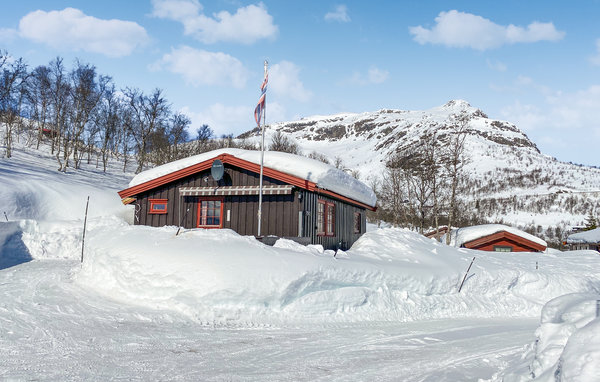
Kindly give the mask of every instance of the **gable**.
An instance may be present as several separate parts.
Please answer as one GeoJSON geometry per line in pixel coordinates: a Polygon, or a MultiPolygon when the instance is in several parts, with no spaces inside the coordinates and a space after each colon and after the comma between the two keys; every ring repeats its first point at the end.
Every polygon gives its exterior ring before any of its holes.
{"type": "Polygon", "coordinates": [[[502,241],[507,241],[513,243],[518,246],[525,249],[533,251],[544,251],[546,247],[522,237],[509,232],[501,231],[490,235],[487,235],[477,239],[464,243],[463,245],[465,248],[476,249],[496,244],[502,241]]]}

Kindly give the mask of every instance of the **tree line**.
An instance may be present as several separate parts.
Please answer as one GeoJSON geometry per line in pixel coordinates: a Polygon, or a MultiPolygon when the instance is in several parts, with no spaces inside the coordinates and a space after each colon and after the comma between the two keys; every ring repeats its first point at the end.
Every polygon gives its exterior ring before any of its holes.
{"type": "Polygon", "coordinates": [[[51,60],[48,64],[30,68],[22,58],[15,59],[5,51],[0,51],[0,121],[4,126],[3,142],[4,156],[8,158],[12,157],[13,139],[25,131],[29,133],[37,150],[44,139],[49,141],[51,153],[57,160],[58,171],[65,171],[69,168],[79,169],[83,161],[91,162],[94,156],[105,172],[110,158],[123,160],[123,172],[134,157],[137,173],[152,165],[158,165],[191,155],[223,147],[240,146],[250,148],[255,147],[243,141],[237,143],[230,134],[214,140],[214,132],[206,123],[197,128],[195,136],[190,136],[191,120],[184,114],[173,110],[162,90],[157,88],[148,93],[133,87],[118,88],[111,77],[99,73],[94,65],[76,60],[69,69],[60,57],[51,60]]]}

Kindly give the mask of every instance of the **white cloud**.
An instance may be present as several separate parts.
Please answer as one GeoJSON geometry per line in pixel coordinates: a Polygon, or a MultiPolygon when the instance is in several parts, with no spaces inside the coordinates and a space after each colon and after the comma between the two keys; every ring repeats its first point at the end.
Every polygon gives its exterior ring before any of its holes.
{"type": "Polygon", "coordinates": [[[273,90],[274,93],[302,102],[307,102],[312,96],[312,92],[306,89],[299,78],[300,68],[293,63],[288,61],[281,61],[280,63],[272,65],[269,71],[269,88],[273,90]]]}
{"type": "Polygon", "coordinates": [[[557,41],[563,38],[566,32],[556,30],[553,23],[532,22],[525,28],[513,25],[503,26],[477,15],[452,10],[448,12],[441,12],[435,20],[436,24],[430,29],[419,26],[409,28],[410,34],[414,36],[414,40],[421,44],[431,43],[444,45],[450,47],[468,47],[478,50],[485,50],[499,47],[506,44],[523,43],[528,43],[540,41],[557,41]]]}
{"type": "MultiPolygon", "coordinates": [[[[194,136],[197,130],[201,125],[206,124],[212,129],[217,137],[230,134],[237,136],[256,127],[254,116],[254,105],[250,106],[237,106],[225,105],[221,103],[216,103],[199,112],[194,112],[187,106],[179,110],[190,118],[192,122],[189,131],[190,135],[194,136]]],[[[287,120],[285,107],[275,102],[267,102],[267,124],[270,124],[287,120]]]]}
{"type": "Polygon", "coordinates": [[[600,65],[600,39],[597,39],[596,42],[596,49],[597,51],[595,56],[591,57],[591,62],[595,65],[600,65]]]}
{"type": "Polygon", "coordinates": [[[503,63],[499,61],[492,61],[488,59],[487,61],[486,59],[487,66],[491,69],[495,71],[501,72],[505,72],[507,70],[507,66],[503,63]]]}
{"type": "Polygon", "coordinates": [[[350,22],[351,20],[347,12],[348,12],[347,7],[346,5],[337,5],[334,11],[326,13],[324,17],[325,20],[328,21],[347,22],[350,22]]]}
{"type": "Polygon", "coordinates": [[[375,84],[379,84],[385,82],[389,76],[389,72],[375,67],[371,67],[368,71],[368,73],[367,77],[370,83],[375,84]]]}
{"type": "Polygon", "coordinates": [[[243,88],[246,83],[248,75],[248,71],[238,59],[227,54],[219,52],[211,52],[195,49],[187,46],[183,46],[178,48],[172,48],[170,53],[165,54],[162,59],[150,66],[150,70],[166,70],[181,75],[187,83],[195,86],[204,85],[217,85],[232,86],[236,88],[243,88]]]}
{"type": "Polygon", "coordinates": [[[366,74],[362,74],[358,72],[354,72],[352,77],[347,82],[363,86],[367,85],[378,84],[384,83],[389,77],[389,72],[381,69],[371,65],[366,74]]]}
{"type": "Polygon", "coordinates": [[[189,107],[183,107],[180,111],[190,117],[192,123],[190,129],[191,135],[194,135],[196,131],[201,125],[206,124],[212,129],[217,137],[227,134],[233,134],[236,136],[255,127],[253,112],[255,107],[249,106],[228,106],[221,103],[216,103],[199,112],[192,112],[189,107]]]}
{"type": "Polygon", "coordinates": [[[99,53],[111,57],[119,57],[131,54],[133,50],[147,43],[149,39],[145,29],[135,22],[114,19],[105,20],[85,15],[82,11],[72,8],[66,8],[60,11],[48,11],[37,10],[26,15],[20,20],[18,30],[21,37],[59,49],[66,49],[99,53]]]}
{"type": "MultiPolygon", "coordinates": [[[[518,125],[526,130],[547,129],[582,129],[584,130],[600,128],[600,111],[597,105],[600,105],[600,85],[593,85],[586,89],[571,93],[567,93],[555,91],[549,94],[545,91],[541,94],[546,94],[544,98],[544,103],[536,106],[530,105],[524,105],[518,102],[503,109],[501,113],[506,118],[511,121],[516,121],[518,125]]],[[[541,85],[539,89],[545,89],[541,85]]]]}
{"type": "MultiPolygon", "coordinates": [[[[566,161],[571,161],[593,165],[600,165],[597,154],[597,143],[600,136],[600,111],[597,106],[600,102],[600,85],[594,85],[579,91],[567,93],[558,91],[552,91],[545,95],[546,91],[539,91],[543,97],[542,101],[536,104],[515,102],[500,111],[503,118],[514,123],[531,137],[533,141],[539,144],[542,151],[553,155],[560,155],[559,159],[566,161]]],[[[547,88],[542,85],[537,88],[547,88]]]]}
{"type": "Polygon", "coordinates": [[[153,16],[181,22],[184,27],[184,34],[192,36],[200,41],[208,44],[223,41],[251,44],[261,39],[271,39],[275,37],[279,28],[273,24],[273,18],[267,11],[263,3],[238,8],[234,14],[224,11],[218,12],[209,17],[202,13],[203,7],[197,0],[153,0],[153,16]]]}
{"type": "Polygon", "coordinates": [[[18,36],[18,32],[16,29],[4,28],[0,28],[0,41],[6,42],[10,42],[14,40],[18,36]]]}

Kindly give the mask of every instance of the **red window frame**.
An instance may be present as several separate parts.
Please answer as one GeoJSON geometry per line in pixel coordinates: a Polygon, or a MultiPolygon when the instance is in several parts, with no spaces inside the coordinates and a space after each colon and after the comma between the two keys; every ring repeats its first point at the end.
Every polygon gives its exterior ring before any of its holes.
{"type": "Polygon", "coordinates": [[[361,213],[357,212],[354,212],[354,233],[356,234],[360,234],[361,232],[362,224],[362,220],[361,213]]]}
{"type": "Polygon", "coordinates": [[[322,199],[318,199],[317,212],[317,236],[335,236],[335,204],[322,199]]]}
{"type": "MultiPolygon", "coordinates": [[[[223,227],[223,220],[224,202],[224,198],[220,198],[201,198],[198,200],[197,223],[196,227],[200,228],[215,229],[219,229],[223,227]],[[201,224],[202,212],[202,202],[208,202],[211,201],[216,201],[220,202],[219,215],[219,225],[213,225],[201,224]]],[[[211,215],[214,217],[215,215],[211,215]]]]}
{"type": "Polygon", "coordinates": [[[168,210],[168,199],[149,199],[149,214],[167,214],[168,210]],[[156,208],[157,206],[158,205],[164,205],[164,209],[160,209],[156,208]]]}

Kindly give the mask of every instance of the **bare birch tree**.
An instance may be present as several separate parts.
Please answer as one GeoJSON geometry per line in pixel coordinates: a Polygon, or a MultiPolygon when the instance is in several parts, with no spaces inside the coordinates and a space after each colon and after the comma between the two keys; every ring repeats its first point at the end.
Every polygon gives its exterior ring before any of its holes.
{"type": "Polygon", "coordinates": [[[467,134],[469,117],[465,112],[454,116],[454,126],[452,134],[449,139],[446,152],[446,163],[448,176],[450,184],[448,216],[448,232],[446,236],[446,244],[450,245],[451,238],[450,231],[456,215],[457,199],[457,190],[459,182],[465,162],[464,154],[465,148],[465,141],[467,134]]]}

